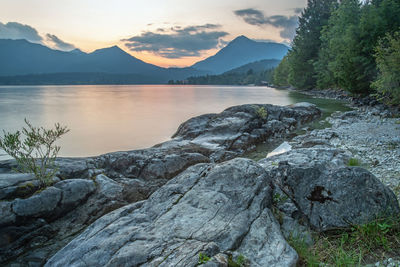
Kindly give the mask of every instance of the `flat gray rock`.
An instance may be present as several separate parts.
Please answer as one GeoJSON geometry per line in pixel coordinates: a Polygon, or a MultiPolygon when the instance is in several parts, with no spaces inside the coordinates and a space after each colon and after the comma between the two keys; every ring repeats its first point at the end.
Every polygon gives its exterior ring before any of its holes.
{"type": "Polygon", "coordinates": [[[280,233],[279,226],[268,209],[271,203],[271,193],[270,180],[264,170],[251,160],[236,159],[222,164],[199,164],[190,168],[170,181],[158,190],[139,206],[129,205],[102,217],[55,255],[45,264],[48,266],[196,266],[200,252],[208,253],[210,257],[227,250],[241,252],[250,260],[253,266],[291,266],[297,261],[297,254],[286,242],[280,233]]]}

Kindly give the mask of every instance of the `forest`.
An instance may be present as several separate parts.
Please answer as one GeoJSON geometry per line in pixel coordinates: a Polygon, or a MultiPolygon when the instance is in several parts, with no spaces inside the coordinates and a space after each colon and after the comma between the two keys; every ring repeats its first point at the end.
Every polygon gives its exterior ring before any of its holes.
{"type": "Polygon", "coordinates": [[[180,84],[185,83],[195,85],[247,85],[251,84],[258,85],[266,85],[271,82],[274,70],[275,69],[271,68],[265,70],[257,71],[250,69],[245,72],[241,72],[231,71],[218,75],[209,75],[193,77],[188,77],[186,81],[169,81],[169,84],[180,84]]]}
{"type": "Polygon", "coordinates": [[[273,77],[274,84],[278,86],[292,86],[296,88],[305,90],[317,88],[322,89],[334,88],[341,89],[360,95],[371,95],[390,104],[400,104],[400,0],[373,0],[369,1],[349,0],[308,0],[307,6],[299,17],[299,24],[290,50],[275,70],[273,77]]]}

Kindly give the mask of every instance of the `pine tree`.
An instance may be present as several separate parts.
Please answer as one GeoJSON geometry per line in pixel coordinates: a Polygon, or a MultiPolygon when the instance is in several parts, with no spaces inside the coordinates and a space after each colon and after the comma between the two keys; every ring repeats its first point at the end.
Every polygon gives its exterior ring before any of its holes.
{"type": "Polygon", "coordinates": [[[288,55],[288,59],[290,67],[289,79],[289,83],[298,88],[303,89],[309,89],[315,87],[316,83],[316,72],[314,66],[315,63],[318,59],[321,43],[321,31],[323,26],[327,25],[331,12],[336,0],[308,0],[307,6],[304,10],[299,18],[299,26],[296,32],[296,36],[293,41],[292,49],[288,55]]]}
{"type": "Polygon", "coordinates": [[[319,60],[316,64],[318,72],[318,85],[323,86],[329,86],[333,83],[340,87],[356,93],[363,92],[369,84],[363,73],[365,60],[361,55],[362,48],[360,42],[359,23],[361,15],[361,5],[358,0],[343,0],[338,8],[333,12],[328,25],[323,31],[321,39],[323,41],[319,56],[319,60]]]}
{"type": "Polygon", "coordinates": [[[289,67],[288,56],[285,56],[280,63],[275,69],[273,73],[273,81],[274,85],[281,86],[287,86],[290,84],[288,83],[289,67]]]}

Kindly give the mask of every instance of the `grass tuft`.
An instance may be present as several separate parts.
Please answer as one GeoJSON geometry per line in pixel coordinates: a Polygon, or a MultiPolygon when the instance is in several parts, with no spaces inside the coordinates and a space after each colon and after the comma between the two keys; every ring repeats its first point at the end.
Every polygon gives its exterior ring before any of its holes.
{"type": "Polygon", "coordinates": [[[366,224],[353,226],[351,229],[343,230],[337,230],[318,234],[314,234],[314,243],[311,247],[303,240],[291,237],[287,241],[297,252],[300,258],[297,266],[362,266],[389,258],[400,258],[400,217],[393,219],[378,219],[372,222],[366,224]]]}
{"type": "Polygon", "coordinates": [[[361,165],[359,160],[356,158],[350,158],[347,165],[350,166],[359,166],[361,165]]]}

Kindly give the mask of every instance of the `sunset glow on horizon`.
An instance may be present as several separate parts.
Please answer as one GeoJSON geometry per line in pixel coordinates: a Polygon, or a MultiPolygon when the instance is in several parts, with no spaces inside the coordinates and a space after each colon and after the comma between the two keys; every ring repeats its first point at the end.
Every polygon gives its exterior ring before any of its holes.
{"type": "Polygon", "coordinates": [[[146,62],[164,67],[178,67],[189,66],[196,62],[214,54],[227,43],[240,35],[244,35],[252,39],[279,42],[289,44],[294,34],[294,30],[297,24],[297,17],[301,10],[306,4],[306,0],[287,0],[277,1],[247,0],[195,1],[173,0],[168,1],[162,0],[135,1],[125,0],[108,1],[104,0],[73,0],[67,1],[33,0],[18,1],[12,0],[1,0],[0,19],[0,39],[25,39],[29,41],[43,44],[55,49],[67,50],[78,48],[86,52],[91,52],[97,49],[118,45],[121,49],[146,62]]]}

